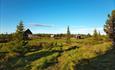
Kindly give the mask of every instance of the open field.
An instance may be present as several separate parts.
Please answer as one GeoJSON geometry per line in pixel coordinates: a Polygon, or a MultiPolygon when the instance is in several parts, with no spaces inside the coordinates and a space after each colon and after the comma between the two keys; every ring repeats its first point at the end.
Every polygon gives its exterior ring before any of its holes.
{"type": "Polygon", "coordinates": [[[115,0],[0,0],[0,70],[115,70],[115,0]]]}
{"type": "Polygon", "coordinates": [[[0,51],[4,52],[6,53],[1,53],[0,64],[0,69],[7,70],[103,70],[107,70],[107,69],[114,70],[115,66],[114,67],[115,61],[114,59],[115,57],[114,53],[115,54],[114,50],[112,50],[111,43],[108,41],[105,42],[104,40],[98,41],[93,40],[93,38],[79,39],[71,39],[72,43],[70,44],[66,44],[64,39],[50,39],[44,38],[46,39],[34,39],[29,41],[27,45],[28,48],[29,46],[29,51],[28,51],[22,56],[21,57],[16,55],[16,52],[14,52],[13,53],[12,48],[18,45],[18,43],[16,44],[13,42],[5,43],[1,43],[0,46],[0,51]],[[111,52],[107,52],[110,51],[111,50],[111,52]],[[104,68],[106,67],[106,69],[104,68]],[[41,43],[43,44],[40,44],[41,43]]]}

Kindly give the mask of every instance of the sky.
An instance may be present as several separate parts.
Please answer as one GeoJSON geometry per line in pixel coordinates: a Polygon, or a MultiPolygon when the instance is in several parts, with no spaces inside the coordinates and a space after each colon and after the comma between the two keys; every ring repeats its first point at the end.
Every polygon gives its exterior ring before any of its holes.
{"type": "Polygon", "coordinates": [[[107,19],[107,15],[110,14],[113,9],[115,9],[115,0],[0,0],[0,33],[12,33],[16,31],[16,26],[20,23],[18,22],[23,21],[25,28],[25,30],[29,28],[33,33],[55,33],[53,34],[60,33],[65,33],[67,32],[67,28],[69,25],[70,29],[70,32],[73,34],[82,34],[93,33],[94,29],[96,29],[102,34],[104,34],[103,27],[107,19]]]}

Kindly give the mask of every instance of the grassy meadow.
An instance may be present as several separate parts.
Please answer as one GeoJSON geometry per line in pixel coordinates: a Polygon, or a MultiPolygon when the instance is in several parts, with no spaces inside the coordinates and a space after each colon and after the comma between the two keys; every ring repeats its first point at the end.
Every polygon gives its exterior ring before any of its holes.
{"type": "Polygon", "coordinates": [[[0,0],[0,70],[115,70],[115,0],[0,0]]]}
{"type": "Polygon", "coordinates": [[[71,43],[69,44],[66,43],[66,39],[59,39],[47,38],[35,39],[29,40],[27,44],[23,47],[24,49],[21,49],[20,48],[21,42],[17,42],[13,41],[5,43],[0,43],[0,52],[1,50],[0,57],[0,69],[3,70],[114,70],[115,68],[115,59],[114,61],[115,55],[114,56],[115,52],[112,48],[111,43],[111,42],[105,39],[105,37],[102,37],[102,39],[97,41],[92,37],[87,37],[89,38],[79,39],[71,38],[71,43]],[[19,57],[16,51],[13,50],[17,49],[17,48],[14,47],[18,47],[18,49],[18,50],[23,51],[23,55],[19,57]],[[26,49],[25,51],[25,47],[26,49]]]}

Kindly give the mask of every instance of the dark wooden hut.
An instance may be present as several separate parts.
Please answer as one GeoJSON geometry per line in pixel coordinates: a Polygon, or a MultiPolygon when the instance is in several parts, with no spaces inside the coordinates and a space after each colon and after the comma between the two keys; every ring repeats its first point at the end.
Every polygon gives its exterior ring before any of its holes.
{"type": "Polygon", "coordinates": [[[27,29],[24,33],[24,39],[26,39],[26,40],[31,38],[32,36],[32,31],[31,33],[30,29],[27,29]]]}

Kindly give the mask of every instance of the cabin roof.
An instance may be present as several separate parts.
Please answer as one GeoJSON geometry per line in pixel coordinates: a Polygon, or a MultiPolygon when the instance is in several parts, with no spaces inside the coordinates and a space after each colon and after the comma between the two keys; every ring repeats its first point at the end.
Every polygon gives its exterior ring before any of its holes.
{"type": "Polygon", "coordinates": [[[28,34],[32,34],[33,33],[29,30],[31,29],[27,29],[24,33],[28,34]]]}

